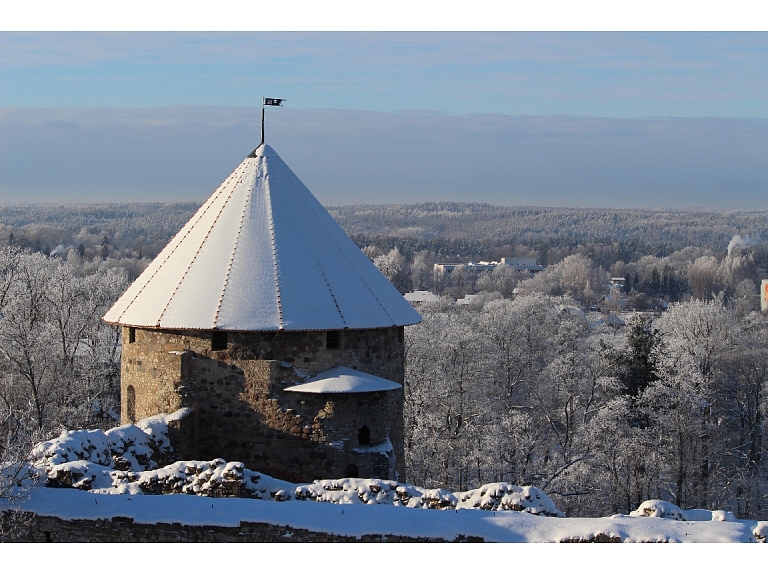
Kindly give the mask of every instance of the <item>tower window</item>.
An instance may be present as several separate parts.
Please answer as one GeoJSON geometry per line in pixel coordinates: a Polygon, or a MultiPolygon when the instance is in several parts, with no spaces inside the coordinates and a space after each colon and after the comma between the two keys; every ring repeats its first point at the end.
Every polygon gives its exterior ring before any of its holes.
{"type": "Polygon", "coordinates": [[[360,428],[358,435],[358,445],[363,446],[370,445],[370,429],[365,425],[360,428]]]}
{"type": "Polygon", "coordinates": [[[228,341],[227,332],[223,331],[213,331],[211,339],[211,351],[226,350],[228,341]]]}
{"type": "Polygon", "coordinates": [[[129,327],[128,342],[129,343],[135,343],[136,339],[136,331],[134,327],[129,327]]]}
{"type": "Polygon", "coordinates": [[[135,404],[136,400],[135,388],[133,386],[129,385],[126,390],[126,416],[127,420],[131,423],[135,423],[136,419],[136,408],[135,404]]]}
{"type": "Polygon", "coordinates": [[[340,349],[340,332],[336,331],[326,331],[326,349],[340,349]]]}

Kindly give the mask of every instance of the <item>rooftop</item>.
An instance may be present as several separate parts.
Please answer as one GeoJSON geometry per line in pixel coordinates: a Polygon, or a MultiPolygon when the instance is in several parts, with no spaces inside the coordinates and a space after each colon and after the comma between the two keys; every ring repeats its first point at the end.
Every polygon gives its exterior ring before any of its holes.
{"type": "Polygon", "coordinates": [[[421,321],[421,317],[352,241],[299,179],[269,145],[261,145],[238,166],[106,314],[104,320],[111,323],[154,328],[246,331],[363,329],[410,325],[421,321]]]}

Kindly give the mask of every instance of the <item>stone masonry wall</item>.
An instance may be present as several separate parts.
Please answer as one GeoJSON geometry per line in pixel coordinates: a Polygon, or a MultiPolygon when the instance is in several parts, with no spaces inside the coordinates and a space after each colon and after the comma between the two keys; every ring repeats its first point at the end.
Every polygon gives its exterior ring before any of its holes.
{"type": "MultiPolygon", "coordinates": [[[[353,464],[360,476],[405,480],[402,420],[402,390],[357,394],[315,394],[283,392],[285,388],[340,364],[401,383],[404,376],[403,344],[399,341],[398,328],[342,331],[340,349],[325,349],[325,332],[228,332],[227,350],[211,351],[211,332],[135,329],[135,342],[123,345],[122,376],[122,418],[128,422],[127,387],[135,389],[135,419],[192,406],[193,414],[182,421],[176,447],[180,459],[223,459],[244,461],[246,467],[294,482],[307,482],[315,479],[349,476],[353,464]],[[358,445],[358,432],[365,425],[370,433],[370,445],[358,445]]],[[[124,328],[123,342],[129,342],[128,328],[124,328]]]]}
{"type": "MultiPolygon", "coordinates": [[[[38,543],[55,542],[286,542],[447,542],[438,538],[425,538],[380,534],[367,534],[360,537],[340,535],[265,523],[242,522],[238,527],[204,526],[187,526],[176,523],[141,524],[124,517],[99,520],[65,520],[55,517],[30,515],[5,514],[0,519],[0,533],[11,531],[13,538],[0,536],[0,541],[34,542],[38,543]]],[[[454,542],[483,542],[483,538],[459,535],[454,542]]]]}

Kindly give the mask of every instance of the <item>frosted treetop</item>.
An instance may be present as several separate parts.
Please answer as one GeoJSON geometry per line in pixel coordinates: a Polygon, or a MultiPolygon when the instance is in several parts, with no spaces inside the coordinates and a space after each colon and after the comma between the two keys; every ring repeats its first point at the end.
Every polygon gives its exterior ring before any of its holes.
{"type": "Polygon", "coordinates": [[[408,325],[420,322],[421,317],[358,248],[299,179],[269,145],[261,145],[238,166],[105,315],[104,321],[134,326],[176,329],[217,329],[238,331],[365,329],[408,325]]]}

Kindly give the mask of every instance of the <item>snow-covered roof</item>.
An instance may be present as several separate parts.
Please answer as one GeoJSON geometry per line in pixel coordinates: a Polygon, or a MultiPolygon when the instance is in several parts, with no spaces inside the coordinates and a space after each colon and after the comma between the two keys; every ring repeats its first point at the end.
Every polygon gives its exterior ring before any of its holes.
{"type": "Polygon", "coordinates": [[[402,386],[396,382],[348,368],[343,366],[338,366],[321,373],[302,384],[283,389],[287,391],[310,393],[361,393],[387,391],[401,388],[402,386]]]}
{"type": "Polygon", "coordinates": [[[409,325],[420,322],[421,317],[352,241],[298,178],[269,145],[261,145],[238,166],[114,305],[104,317],[107,322],[134,326],[176,329],[215,329],[239,331],[362,329],[409,325]]]}
{"type": "Polygon", "coordinates": [[[406,293],[403,297],[408,301],[412,303],[433,302],[440,301],[441,298],[432,292],[431,291],[417,290],[417,291],[406,293]]]}

